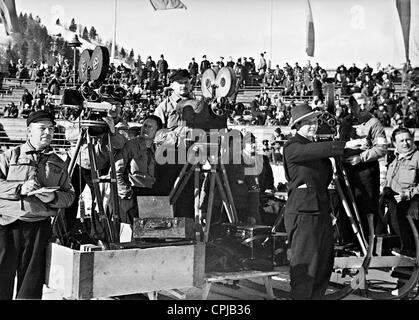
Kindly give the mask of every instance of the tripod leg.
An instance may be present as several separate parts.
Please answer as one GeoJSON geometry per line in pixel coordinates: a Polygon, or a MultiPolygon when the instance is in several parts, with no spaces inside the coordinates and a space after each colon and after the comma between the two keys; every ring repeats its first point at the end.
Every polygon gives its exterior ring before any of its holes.
{"type": "MultiPolygon", "coordinates": [[[[65,209],[59,209],[57,215],[53,219],[53,225],[55,229],[60,234],[57,234],[60,238],[61,243],[64,245],[66,241],[65,237],[68,233],[67,229],[67,225],[65,219],[65,209]]],[[[70,161],[68,168],[67,168],[70,179],[74,171],[75,166],[80,150],[82,142],[85,137],[86,133],[86,128],[82,128],[78,139],[76,145],[75,149],[70,161]]]]}
{"type": "Polygon", "coordinates": [[[233,198],[230,187],[226,170],[224,165],[221,161],[220,164],[223,180],[225,187],[225,189],[229,205],[230,205],[233,216],[233,221],[230,222],[238,222],[239,219],[238,218],[237,212],[235,207],[233,198]]]}
{"type": "Polygon", "coordinates": [[[110,174],[111,201],[112,209],[112,220],[114,228],[115,241],[119,243],[120,225],[120,217],[119,198],[117,186],[116,173],[115,163],[112,144],[111,136],[112,135],[108,134],[108,147],[111,167],[110,174]]]}
{"type": "Polygon", "coordinates": [[[359,230],[359,228],[356,223],[351,212],[350,208],[342,189],[340,182],[337,177],[334,180],[335,185],[342,202],[342,204],[349,219],[353,230],[360,244],[363,254],[365,255],[367,254],[366,245],[361,236],[359,230]]]}
{"type": "Polygon", "coordinates": [[[70,163],[68,167],[68,172],[70,177],[72,176],[75,166],[77,159],[78,158],[82,142],[86,135],[87,131],[86,132],[87,129],[86,128],[82,128],[81,131],[81,133],[77,141],[74,153],[73,154],[70,163]]]}
{"type": "Polygon", "coordinates": [[[361,239],[362,237],[364,243],[367,243],[362,226],[359,211],[356,203],[355,198],[350,185],[348,175],[346,170],[343,165],[339,165],[342,172],[346,187],[349,196],[349,200],[350,200],[354,209],[355,216],[357,220],[360,227],[360,231],[361,239]]]}
{"type": "Polygon", "coordinates": [[[195,219],[195,223],[200,223],[200,179],[200,175],[201,169],[198,167],[195,168],[194,191],[194,205],[195,219]]]}
{"type": "Polygon", "coordinates": [[[219,191],[223,204],[223,206],[226,212],[230,223],[236,222],[239,220],[234,220],[234,215],[231,206],[229,206],[229,204],[227,196],[225,190],[218,172],[215,174],[216,178],[217,187],[219,191]]]}
{"type": "MultiPolygon", "coordinates": [[[[109,219],[104,210],[102,198],[99,187],[99,176],[98,171],[96,165],[96,159],[92,142],[90,137],[88,135],[88,148],[91,167],[92,179],[93,187],[99,212],[99,219],[105,222],[106,229],[108,233],[108,238],[109,242],[114,243],[115,238],[115,234],[109,219]]],[[[94,214],[93,207],[92,209],[92,214],[94,214]]]]}
{"type": "Polygon", "coordinates": [[[190,164],[189,163],[185,163],[179,175],[176,179],[172,189],[170,193],[169,194],[169,199],[171,199],[171,203],[172,203],[176,202],[172,200],[175,194],[178,189],[179,185],[183,180],[190,164]]]}
{"type": "Polygon", "coordinates": [[[185,187],[191,176],[197,166],[195,163],[189,170],[179,186],[180,187],[175,186],[172,191],[173,191],[174,194],[172,198],[170,198],[170,200],[172,204],[176,203],[176,202],[179,197],[181,193],[185,187]]]}
{"type": "Polygon", "coordinates": [[[208,241],[212,215],[213,205],[215,187],[216,171],[217,170],[213,167],[211,170],[210,175],[210,183],[209,196],[207,212],[206,222],[204,234],[204,243],[207,243],[208,241]]]}

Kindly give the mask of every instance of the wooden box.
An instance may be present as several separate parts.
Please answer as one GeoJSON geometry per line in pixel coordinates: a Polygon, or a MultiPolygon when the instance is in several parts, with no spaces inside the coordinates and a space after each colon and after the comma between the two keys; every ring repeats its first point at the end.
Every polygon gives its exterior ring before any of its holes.
{"type": "Polygon", "coordinates": [[[156,238],[161,239],[195,239],[195,224],[193,218],[179,217],[177,218],[134,218],[133,229],[133,237],[136,239],[156,238]]]}
{"type": "Polygon", "coordinates": [[[47,250],[47,263],[45,284],[50,288],[63,293],[63,297],[71,299],[88,299],[149,292],[196,287],[201,287],[204,282],[205,247],[203,243],[198,243],[189,245],[158,247],[142,249],[137,248],[131,249],[83,252],[71,249],[54,243],[50,243],[47,250]]]}

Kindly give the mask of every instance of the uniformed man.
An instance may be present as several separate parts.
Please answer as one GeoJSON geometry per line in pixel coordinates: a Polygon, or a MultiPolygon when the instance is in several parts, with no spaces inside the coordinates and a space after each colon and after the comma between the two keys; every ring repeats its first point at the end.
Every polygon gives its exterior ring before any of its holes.
{"type": "MultiPolygon", "coordinates": [[[[344,162],[344,166],[347,172],[349,180],[356,204],[360,213],[361,225],[366,238],[369,233],[367,215],[371,214],[376,217],[378,213],[380,189],[380,172],[379,159],[385,156],[387,149],[387,141],[384,128],[380,121],[369,112],[369,99],[362,93],[354,93],[350,100],[350,114],[343,119],[339,129],[341,141],[363,138],[366,140],[366,146],[361,150],[354,151],[344,162]]],[[[344,244],[352,243],[356,243],[353,233],[346,215],[339,214],[338,221],[344,244]]]]}
{"type": "Polygon", "coordinates": [[[162,121],[164,128],[172,129],[178,126],[180,120],[180,116],[176,109],[178,102],[191,98],[191,92],[190,75],[188,71],[184,69],[178,69],[169,75],[169,80],[171,89],[173,90],[171,95],[163,100],[155,110],[154,115],[158,116],[162,121]]]}
{"type": "Polygon", "coordinates": [[[54,153],[50,147],[53,136],[55,122],[53,116],[44,110],[32,112],[27,119],[27,133],[28,139],[26,143],[8,150],[0,155],[0,299],[12,299],[13,295],[15,275],[17,278],[16,299],[41,299],[46,267],[46,247],[51,235],[51,221],[50,217],[56,215],[59,209],[69,207],[74,200],[74,191],[67,172],[67,163],[54,153]]]}
{"type": "Polygon", "coordinates": [[[329,157],[344,156],[344,149],[357,149],[362,146],[363,140],[317,142],[313,142],[318,126],[317,116],[322,112],[312,110],[307,104],[300,104],[291,109],[292,123],[291,128],[297,130],[295,137],[291,138],[284,146],[284,167],[286,178],[289,184],[288,188],[288,200],[285,207],[285,226],[291,251],[290,263],[291,295],[293,299],[321,299],[324,295],[327,288],[332,271],[334,258],[332,222],[330,212],[330,201],[327,188],[332,179],[332,167],[329,157]]]}

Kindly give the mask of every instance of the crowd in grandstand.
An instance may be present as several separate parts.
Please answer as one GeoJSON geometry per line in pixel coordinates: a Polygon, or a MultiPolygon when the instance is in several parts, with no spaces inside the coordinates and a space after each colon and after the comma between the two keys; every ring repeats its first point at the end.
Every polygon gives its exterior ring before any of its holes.
{"type": "MultiPolygon", "coordinates": [[[[297,62],[292,66],[288,63],[282,68],[278,65],[273,68],[266,62],[265,53],[261,53],[258,62],[252,57],[238,58],[235,62],[231,56],[224,63],[224,56],[215,62],[210,62],[204,54],[199,66],[194,57],[187,66],[193,86],[199,87],[202,75],[210,67],[216,72],[224,66],[232,67],[237,77],[237,89],[256,85],[261,90],[250,103],[237,101],[236,98],[226,100],[225,108],[229,113],[229,124],[287,126],[290,120],[290,111],[297,101],[309,101],[314,109],[333,111],[339,120],[348,113],[349,96],[354,93],[363,93],[371,99],[370,110],[385,126],[414,128],[419,126],[418,87],[411,78],[413,68],[408,61],[401,71],[390,65],[385,67],[378,64],[375,70],[367,64],[361,69],[354,63],[348,68],[342,63],[332,75],[318,64],[312,65],[309,60],[303,67],[297,62]],[[328,83],[335,83],[334,109],[326,102],[324,86],[328,83]],[[394,82],[400,83],[401,78],[403,90],[397,91],[394,82]]],[[[150,55],[144,63],[139,59],[132,68],[121,63],[117,66],[111,64],[106,82],[123,88],[126,93],[123,106],[122,117],[124,121],[141,123],[148,115],[153,114],[156,107],[169,93],[168,81],[169,65],[162,54],[157,62],[150,55]]],[[[67,59],[61,59],[53,65],[49,65],[44,61],[38,63],[34,61],[26,67],[20,58],[17,62],[9,61],[9,78],[30,79],[38,83],[34,92],[24,91],[19,107],[12,103],[6,107],[4,117],[26,117],[32,110],[47,109],[53,112],[54,102],[49,96],[62,94],[62,88],[72,84],[73,80],[72,66],[67,59]]]]}

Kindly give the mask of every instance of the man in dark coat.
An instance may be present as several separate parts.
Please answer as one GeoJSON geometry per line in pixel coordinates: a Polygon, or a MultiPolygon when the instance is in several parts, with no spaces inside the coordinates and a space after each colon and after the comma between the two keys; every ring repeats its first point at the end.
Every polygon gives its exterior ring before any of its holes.
{"type": "Polygon", "coordinates": [[[317,116],[322,112],[314,111],[306,104],[301,104],[294,107],[291,111],[293,122],[291,128],[297,130],[297,134],[284,145],[284,163],[285,175],[288,182],[288,199],[285,209],[285,226],[291,250],[290,265],[291,293],[292,299],[321,299],[325,294],[333,268],[334,255],[332,222],[330,212],[330,201],[327,188],[332,179],[332,166],[329,157],[344,156],[344,149],[357,149],[361,147],[363,140],[359,139],[346,142],[339,141],[313,142],[318,126],[317,116]]]}
{"type": "Polygon", "coordinates": [[[211,68],[211,63],[207,60],[206,55],[203,55],[203,60],[201,62],[200,67],[200,71],[202,75],[207,69],[211,68]]]}
{"type": "Polygon", "coordinates": [[[194,56],[188,66],[188,70],[190,74],[191,78],[191,85],[193,85],[193,87],[196,83],[198,72],[198,65],[195,61],[195,60],[194,56]]]}

